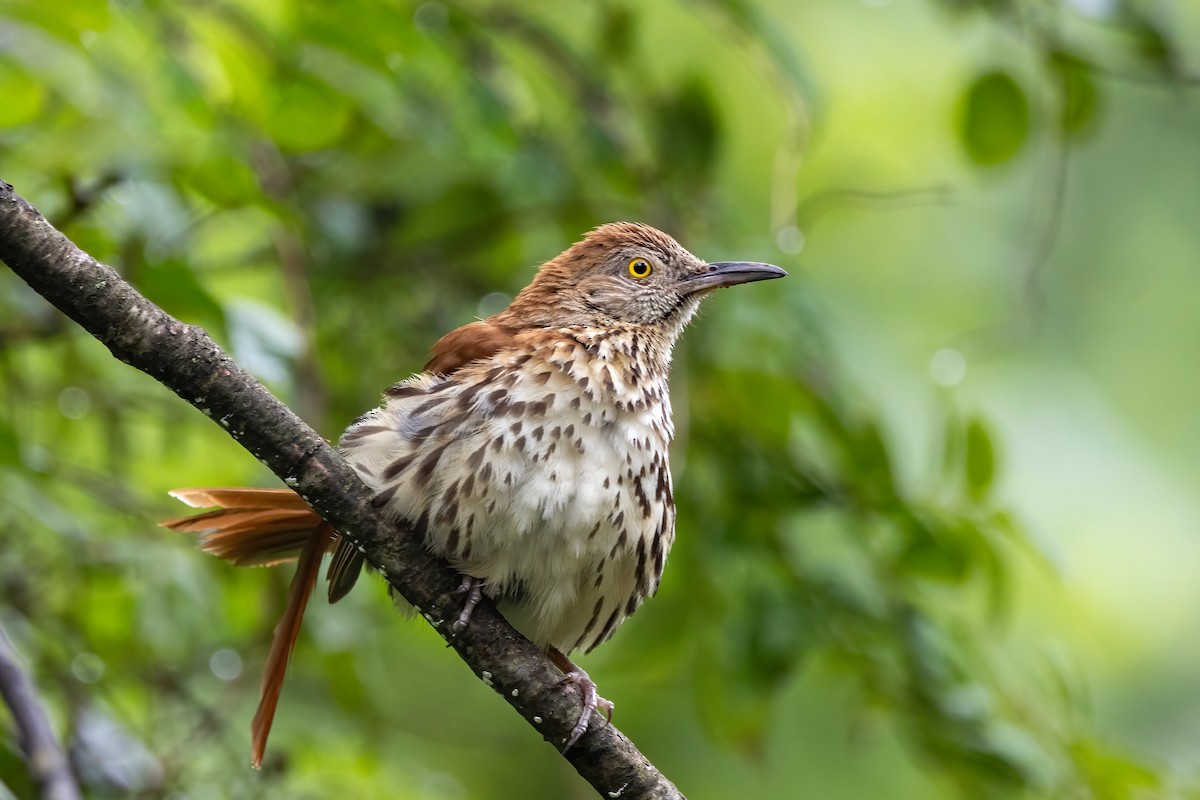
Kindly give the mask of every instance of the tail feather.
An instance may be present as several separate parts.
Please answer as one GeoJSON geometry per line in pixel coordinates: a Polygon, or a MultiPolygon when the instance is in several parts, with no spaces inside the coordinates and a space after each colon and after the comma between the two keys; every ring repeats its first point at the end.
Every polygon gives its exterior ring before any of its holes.
{"type": "MultiPolygon", "coordinates": [[[[264,670],[259,707],[252,723],[252,765],[260,767],[285,677],[289,659],[297,640],[304,613],[318,577],[322,556],[341,539],[299,495],[288,489],[219,488],[215,489],[176,489],[170,495],[195,508],[220,507],[197,515],[162,521],[160,525],[176,531],[200,533],[200,549],[239,566],[267,566],[294,560],[298,561],[284,614],[276,628],[264,670]]],[[[359,559],[351,577],[347,568],[340,569],[342,594],[349,590],[362,563],[359,559]]],[[[355,556],[360,556],[355,548],[350,548],[355,556]]]]}
{"type": "Polygon", "coordinates": [[[195,508],[205,508],[217,506],[223,509],[252,508],[261,509],[274,508],[314,513],[309,505],[295,492],[289,489],[271,489],[235,487],[231,488],[186,488],[170,490],[169,495],[195,508]]]}
{"type": "Polygon", "coordinates": [[[175,531],[200,533],[200,549],[239,566],[269,566],[294,560],[310,536],[323,524],[319,515],[292,490],[260,489],[178,489],[169,494],[192,506],[199,508],[217,505],[221,507],[204,513],[162,521],[160,525],[175,531]]]}
{"type": "Polygon", "coordinates": [[[307,604],[317,580],[322,556],[330,539],[332,529],[324,525],[305,544],[299,555],[297,570],[292,580],[285,612],[275,630],[272,643],[264,669],[259,706],[252,722],[252,765],[256,770],[260,768],[285,677],[288,663],[296,643],[307,604]]]}

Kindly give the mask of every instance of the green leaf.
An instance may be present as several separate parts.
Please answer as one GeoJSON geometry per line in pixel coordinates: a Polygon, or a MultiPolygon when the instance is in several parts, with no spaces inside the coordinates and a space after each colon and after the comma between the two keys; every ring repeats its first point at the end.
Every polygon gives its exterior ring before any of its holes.
{"type": "Polygon", "coordinates": [[[977,77],[967,88],[960,102],[959,124],[958,131],[960,142],[970,160],[979,166],[993,166],[1009,160],[1019,152],[1029,137],[1030,125],[1030,108],[1028,99],[1014,78],[1004,71],[992,71],[977,77]]]}
{"type": "Polygon", "coordinates": [[[175,316],[208,328],[219,336],[225,336],[225,316],[222,307],[199,281],[193,270],[186,264],[171,259],[141,271],[138,278],[138,288],[149,298],[175,316]]]}
{"type": "Polygon", "coordinates": [[[908,576],[948,584],[961,584],[970,574],[969,564],[965,553],[957,547],[940,545],[929,538],[912,545],[904,551],[897,563],[897,572],[908,576]]]}
{"type": "Polygon", "coordinates": [[[28,124],[37,120],[42,110],[44,98],[44,90],[23,71],[15,68],[10,64],[0,62],[0,103],[0,129],[28,124]]]}
{"type": "Polygon", "coordinates": [[[633,13],[625,6],[604,6],[601,23],[598,27],[600,51],[603,57],[611,61],[620,62],[629,57],[635,42],[636,33],[633,13]]]}
{"type": "Polygon", "coordinates": [[[1058,124],[1061,131],[1068,136],[1077,138],[1091,130],[1096,119],[1098,107],[1098,90],[1089,65],[1066,52],[1054,52],[1049,64],[1050,71],[1058,86],[1060,101],[1058,124]]]}
{"type": "Polygon", "coordinates": [[[659,164],[670,164],[670,173],[690,181],[700,181],[710,174],[715,163],[720,135],[718,114],[710,92],[700,78],[692,76],[674,96],[665,99],[658,105],[658,114],[654,116],[656,142],[659,155],[659,164]]]}
{"type": "Polygon", "coordinates": [[[352,116],[351,109],[345,98],[334,91],[308,79],[298,78],[285,85],[278,93],[273,107],[263,121],[264,128],[282,150],[290,152],[305,152],[330,147],[342,137],[349,125],[352,116]]]}
{"type": "Polygon", "coordinates": [[[978,500],[986,496],[993,485],[996,470],[995,455],[991,437],[981,420],[977,418],[969,422],[966,429],[966,478],[968,490],[972,497],[978,500]]]}
{"type": "Polygon", "coordinates": [[[852,445],[857,471],[857,478],[869,497],[878,500],[889,500],[895,496],[895,487],[891,457],[879,426],[874,420],[868,420],[855,433],[852,445]]]}

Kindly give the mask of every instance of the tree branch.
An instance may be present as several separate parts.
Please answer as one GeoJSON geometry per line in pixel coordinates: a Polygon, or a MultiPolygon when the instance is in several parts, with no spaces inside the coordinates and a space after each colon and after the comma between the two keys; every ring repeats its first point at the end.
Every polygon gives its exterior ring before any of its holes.
{"type": "MultiPolygon", "coordinates": [[[[489,602],[478,606],[467,629],[452,637],[449,629],[462,601],[453,594],[460,580],[446,564],[430,555],[420,541],[382,520],[371,504],[371,492],[331,447],[236,363],[201,328],[178,321],[139,294],[113,270],[89,257],[46,221],[37,210],[0,179],[0,258],[34,289],[108,347],[115,357],[153,377],[220,424],[231,436],[295,490],[335,528],[362,549],[369,563],[428,620],[477,676],[494,688],[549,743],[560,749],[579,713],[578,699],[558,688],[561,674],[537,647],[510,627],[489,602]]],[[[677,798],[683,795],[613,725],[597,724],[563,756],[604,797],[643,798],[677,798]]]]}
{"type": "Polygon", "coordinates": [[[17,729],[21,746],[25,753],[31,776],[42,800],[80,800],[80,792],[69,765],[43,709],[32,682],[23,671],[4,631],[0,627],[0,696],[10,709],[17,729]]]}

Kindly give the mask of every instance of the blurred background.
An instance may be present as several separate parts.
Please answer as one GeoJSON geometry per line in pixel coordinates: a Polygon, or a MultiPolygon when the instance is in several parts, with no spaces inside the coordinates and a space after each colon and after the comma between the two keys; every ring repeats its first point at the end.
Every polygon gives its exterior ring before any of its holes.
{"type": "MultiPolygon", "coordinates": [[[[1200,372],[1200,5],[1185,0],[901,0],[660,3],[0,0],[0,174],[76,242],[178,318],[203,326],[317,429],[332,439],[388,385],[418,369],[440,333],[501,308],[540,264],[601,222],[630,218],[663,227],[703,258],[774,261],[792,277],[713,297],[680,346],[673,380],[679,537],[659,595],[584,664],[617,707],[616,722],[690,797],[1143,798],[1200,796],[1200,372]]],[[[0,275],[0,623],[34,677],[90,797],[552,798],[593,796],[589,787],[421,625],[395,615],[378,580],[336,605],[312,604],[261,774],[249,770],[249,718],[291,570],[234,570],[154,523],[185,512],[165,495],[175,486],[279,484],[217,426],[149,378],[121,364],[6,271],[0,275]]],[[[7,712],[0,713],[0,797],[30,797],[28,774],[7,712]]]]}

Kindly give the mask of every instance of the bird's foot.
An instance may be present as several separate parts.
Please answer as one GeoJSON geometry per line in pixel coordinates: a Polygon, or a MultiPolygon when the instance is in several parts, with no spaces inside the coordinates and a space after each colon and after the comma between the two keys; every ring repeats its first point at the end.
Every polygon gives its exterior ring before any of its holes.
{"type": "Polygon", "coordinates": [[[564,692],[577,691],[580,695],[583,706],[581,713],[564,744],[563,752],[569,750],[585,733],[598,708],[604,711],[607,721],[611,721],[614,703],[598,695],[596,685],[583,670],[576,670],[567,673],[558,683],[564,692]]]}
{"type": "Polygon", "coordinates": [[[611,721],[614,705],[611,701],[599,696],[595,682],[580,668],[566,656],[556,649],[552,648],[547,652],[551,659],[565,674],[558,684],[564,692],[575,692],[579,694],[583,707],[577,720],[564,743],[563,752],[568,750],[584,735],[598,708],[603,711],[607,720],[611,721]]]}
{"type": "Polygon", "coordinates": [[[471,576],[464,575],[460,586],[455,590],[455,594],[466,596],[463,607],[458,617],[452,624],[451,628],[454,633],[460,632],[466,628],[476,607],[482,598],[482,580],[471,576]]]}

